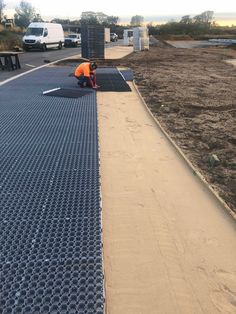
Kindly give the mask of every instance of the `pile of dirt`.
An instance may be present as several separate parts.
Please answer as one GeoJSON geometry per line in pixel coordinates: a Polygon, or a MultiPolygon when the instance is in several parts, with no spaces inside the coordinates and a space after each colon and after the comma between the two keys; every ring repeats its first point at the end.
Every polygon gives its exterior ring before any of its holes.
{"type": "Polygon", "coordinates": [[[132,54],[122,59],[109,61],[106,65],[114,65],[127,66],[133,69],[136,83],[140,91],[151,110],[165,129],[212,186],[231,208],[236,212],[236,68],[223,61],[229,58],[236,58],[236,54],[234,50],[218,48],[184,49],[178,49],[161,45],[152,47],[148,51],[132,54]]]}

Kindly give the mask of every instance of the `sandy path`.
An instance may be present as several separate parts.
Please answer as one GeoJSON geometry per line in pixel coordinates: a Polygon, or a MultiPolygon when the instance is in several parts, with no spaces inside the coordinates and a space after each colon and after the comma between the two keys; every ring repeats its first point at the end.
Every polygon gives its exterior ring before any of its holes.
{"type": "Polygon", "coordinates": [[[105,59],[119,59],[123,57],[128,54],[133,52],[133,47],[121,46],[115,46],[111,47],[107,47],[105,50],[105,59]]]}
{"type": "Polygon", "coordinates": [[[236,313],[236,260],[235,223],[206,191],[168,142],[150,117],[136,93],[100,93],[98,99],[103,209],[104,254],[106,299],[107,313],[111,314],[202,313],[236,313]]]}

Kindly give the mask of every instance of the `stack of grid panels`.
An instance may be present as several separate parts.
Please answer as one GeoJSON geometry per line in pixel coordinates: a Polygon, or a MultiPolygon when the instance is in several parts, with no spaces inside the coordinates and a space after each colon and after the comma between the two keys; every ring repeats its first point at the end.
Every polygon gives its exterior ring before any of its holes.
{"type": "Polygon", "coordinates": [[[67,76],[68,68],[54,68],[41,69],[0,87],[0,206],[0,313],[5,314],[69,314],[103,314],[104,310],[103,271],[102,258],[100,194],[99,173],[96,93],[92,92],[80,98],[67,98],[49,97],[42,95],[43,91],[59,86],[66,87],[73,86],[74,79],[67,76]]]}
{"type": "Polygon", "coordinates": [[[104,27],[100,25],[90,25],[82,24],[81,29],[81,40],[82,56],[83,58],[94,59],[104,59],[104,40],[105,42],[104,33],[104,27]]]}

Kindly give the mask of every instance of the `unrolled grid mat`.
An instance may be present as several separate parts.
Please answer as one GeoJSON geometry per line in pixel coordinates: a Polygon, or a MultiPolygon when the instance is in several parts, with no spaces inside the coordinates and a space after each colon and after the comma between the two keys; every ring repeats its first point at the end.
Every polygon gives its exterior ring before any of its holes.
{"type": "Polygon", "coordinates": [[[97,70],[97,75],[96,73],[97,80],[97,84],[101,87],[99,87],[98,91],[111,91],[124,92],[131,91],[131,89],[122,76],[116,68],[103,68],[97,70]]]}
{"type": "Polygon", "coordinates": [[[125,69],[123,70],[124,69],[120,70],[121,73],[126,81],[133,81],[134,77],[133,75],[133,71],[130,69],[125,69]]]}
{"type": "Polygon", "coordinates": [[[0,313],[45,314],[81,313],[86,314],[103,314],[103,277],[101,231],[101,219],[99,173],[96,92],[79,99],[44,97],[41,91],[63,84],[67,86],[74,83],[68,78],[65,82],[66,69],[44,68],[6,84],[0,88],[0,147],[1,151],[0,162],[0,313]]]}
{"type": "Polygon", "coordinates": [[[71,98],[77,98],[82,97],[91,93],[91,91],[78,89],[79,88],[75,89],[57,88],[59,89],[51,89],[53,90],[43,92],[43,95],[48,96],[60,97],[71,98]]]}

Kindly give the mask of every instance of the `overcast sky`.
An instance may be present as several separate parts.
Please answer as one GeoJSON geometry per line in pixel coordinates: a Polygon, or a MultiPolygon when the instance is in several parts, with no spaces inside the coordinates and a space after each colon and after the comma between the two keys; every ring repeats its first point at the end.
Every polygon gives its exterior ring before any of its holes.
{"type": "MultiPolygon", "coordinates": [[[[216,12],[236,12],[236,4],[236,0],[160,0],[162,1],[154,0],[147,0],[143,1],[133,0],[121,0],[115,1],[109,0],[91,0],[87,1],[71,0],[62,1],[50,0],[24,0],[31,3],[38,13],[39,13],[44,17],[52,16],[57,17],[71,18],[78,17],[78,19],[83,11],[89,11],[102,12],[109,15],[113,15],[121,17],[124,16],[132,16],[137,14],[145,17],[150,15],[154,16],[167,15],[188,15],[198,14],[208,10],[216,12]]],[[[4,0],[5,4],[7,4],[7,8],[11,9],[20,4],[20,1],[12,0],[4,0]]],[[[235,20],[236,18],[236,13],[235,14],[235,20]]]]}

